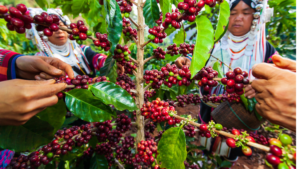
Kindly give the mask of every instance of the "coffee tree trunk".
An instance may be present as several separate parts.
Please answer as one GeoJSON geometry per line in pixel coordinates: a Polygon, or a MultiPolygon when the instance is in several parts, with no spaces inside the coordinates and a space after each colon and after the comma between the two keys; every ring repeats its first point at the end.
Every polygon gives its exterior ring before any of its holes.
{"type": "Polygon", "coordinates": [[[138,12],[138,26],[137,30],[138,34],[137,49],[137,62],[138,62],[136,78],[136,87],[137,95],[136,100],[138,109],[136,113],[136,117],[137,127],[138,128],[136,140],[138,142],[145,139],[144,136],[144,118],[141,114],[140,108],[141,110],[143,103],[144,105],[144,98],[143,79],[143,70],[144,64],[143,66],[144,58],[144,49],[141,47],[144,42],[144,26],[143,7],[143,2],[142,0],[138,0],[137,10],[138,12]]]}

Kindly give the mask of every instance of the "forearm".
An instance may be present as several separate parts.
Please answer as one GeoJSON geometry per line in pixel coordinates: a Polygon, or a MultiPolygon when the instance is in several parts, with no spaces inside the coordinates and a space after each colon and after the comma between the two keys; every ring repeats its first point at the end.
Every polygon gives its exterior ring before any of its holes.
{"type": "Polygon", "coordinates": [[[22,55],[12,51],[1,49],[0,50],[0,81],[8,80],[11,79],[15,79],[16,77],[16,67],[15,69],[16,63],[16,59],[22,55]]]}

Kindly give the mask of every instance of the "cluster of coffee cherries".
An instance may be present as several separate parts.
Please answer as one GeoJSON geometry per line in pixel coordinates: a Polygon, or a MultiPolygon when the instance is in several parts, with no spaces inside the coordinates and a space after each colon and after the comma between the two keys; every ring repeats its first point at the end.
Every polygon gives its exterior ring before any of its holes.
{"type": "Polygon", "coordinates": [[[131,92],[130,93],[130,89],[135,89],[136,87],[133,81],[130,77],[125,74],[121,75],[120,74],[117,78],[116,86],[117,85],[118,85],[122,87],[124,89],[134,98],[135,98],[135,93],[131,92]]]}
{"type": "Polygon", "coordinates": [[[198,83],[199,86],[203,86],[205,91],[209,91],[214,87],[218,85],[218,82],[216,80],[212,80],[218,76],[218,72],[212,69],[212,67],[208,66],[209,67],[205,67],[200,70],[197,74],[194,79],[197,80],[199,80],[198,83]]]}
{"type": "Polygon", "coordinates": [[[144,97],[144,101],[146,102],[149,100],[147,99],[153,97],[156,93],[156,91],[154,90],[147,90],[146,92],[145,90],[144,97]]]}
{"type": "Polygon", "coordinates": [[[118,115],[118,118],[116,119],[117,127],[116,125],[116,130],[118,130],[122,132],[123,133],[127,131],[131,128],[131,119],[127,116],[124,114],[118,115]]]}
{"type": "Polygon", "coordinates": [[[176,107],[177,106],[174,100],[168,99],[165,101],[168,102],[170,106],[176,107]]]}
{"type": "MultiPolygon", "coordinates": [[[[0,14],[4,14],[4,18],[7,23],[6,25],[9,30],[14,31],[15,31],[20,34],[25,33],[26,29],[31,29],[31,23],[33,23],[33,18],[28,14],[30,13],[26,13],[27,11],[27,7],[23,4],[19,4],[15,7],[10,7],[8,10],[7,7],[0,5],[0,14]]],[[[42,18],[43,20],[44,22],[44,18],[42,18]]],[[[45,20],[46,22],[46,19],[45,20]]]]}
{"type": "Polygon", "coordinates": [[[56,155],[64,155],[68,153],[70,151],[72,151],[74,145],[81,147],[83,144],[87,144],[90,138],[92,133],[90,129],[90,124],[85,124],[87,125],[78,126],[74,126],[68,129],[58,130],[55,135],[55,139],[50,143],[44,146],[40,149],[37,151],[32,152],[29,156],[22,155],[11,160],[10,166],[13,168],[19,169],[24,168],[37,168],[42,164],[46,165],[53,160],[55,154],[56,155]]]}
{"type": "Polygon", "coordinates": [[[160,87],[163,83],[164,80],[163,79],[164,75],[163,75],[162,71],[154,70],[146,70],[144,75],[143,78],[145,79],[147,84],[151,83],[151,87],[155,89],[161,88],[160,87]]]}
{"type": "Polygon", "coordinates": [[[94,125],[97,129],[96,130],[96,136],[99,142],[105,142],[107,140],[108,136],[110,133],[112,129],[111,121],[109,119],[108,121],[102,122],[98,122],[94,123],[94,125]]]}
{"type": "Polygon", "coordinates": [[[98,32],[96,32],[95,34],[96,38],[98,39],[93,41],[95,46],[97,46],[99,49],[100,50],[104,49],[105,51],[109,51],[111,47],[109,41],[108,42],[108,38],[107,34],[102,34],[98,32]]]}
{"type": "Polygon", "coordinates": [[[144,131],[147,131],[151,133],[153,133],[156,127],[154,123],[152,122],[150,122],[146,124],[144,129],[146,130],[144,131]]]}
{"type": "Polygon", "coordinates": [[[166,52],[161,48],[159,47],[155,49],[154,48],[153,53],[156,59],[160,60],[161,59],[165,59],[166,52]]]}
{"type": "Polygon", "coordinates": [[[186,136],[190,137],[194,137],[196,135],[195,128],[194,126],[189,124],[190,125],[186,125],[184,126],[185,134],[186,136]]]}
{"type": "Polygon", "coordinates": [[[162,24],[162,20],[163,16],[161,12],[160,14],[160,18],[159,19],[155,21],[159,26],[162,24]]]}
{"type": "Polygon", "coordinates": [[[54,15],[49,15],[45,12],[43,12],[40,14],[34,15],[33,20],[34,18],[34,22],[38,25],[36,25],[36,30],[37,30],[40,37],[45,41],[47,41],[49,37],[53,35],[53,32],[59,30],[59,20],[60,20],[58,16],[54,15]]]}
{"type": "Polygon", "coordinates": [[[194,49],[195,45],[193,44],[189,45],[191,44],[182,43],[184,44],[180,44],[179,51],[179,53],[185,56],[187,56],[189,54],[193,54],[194,49]]]}
{"type": "Polygon", "coordinates": [[[239,68],[235,68],[234,71],[229,71],[226,73],[226,77],[222,78],[221,81],[222,84],[226,85],[226,91],[229,93],[234,93],[234,92],[239,95],[242,95],[244,92],[243,88],[245,87],[243,86],[249,84],[249,79],[247,79],[248,75],[249,74],[245,71],[242,71],[242,69],[238,67],[239,68]]]}
{"type": "Polygon", "coordinates": [[[240,96],[235,93],[228,94],[226,91],[225,94],[215,95],[216,94],[210,95],[211,94],[205,95],[204,94],[202,99],[204,103],[205,102],[220,103],[227,101],[231,102],[235,102],[240,103],[241,101],[241,100],[240,96]]]}
{"type": "Polygon", "coordinates": [[[107,160],[107,161],[109,165],[114,163],[114,159],[112,147],[109,143],[103,143],[99,145],[98,143],[96,146],[95,151],[97,154],[104,155],[107,160]]]}
{"type": "Polygon", "coordinates": [[[148,38],[151,40],[153,41],[151,42],[158,44],[158,43],[162,43],[164,38],[168,37],[166,36],[168,35],[164,32],[162,27],[158,26],[154,26],[153,28],[150,28],[148,32],[149,32],[148,38]]]}
{"type": "Polygon", "coordinates": [[[166,17],[165,20],[162,25],[163,25],[164,28],[173,27],[177,29],[180,29],[181,28],[181,24],[180,22],[182,21],[182,17],[179,17],[180,13],[178,9],[173,10],[172,8],[172,14],[170,13],[166,13],[165,16],[166,17]]]}
{"type": "Polygon", "coordinates": [[[170,116],[169,113],[170,112],[174,112],[175,110],[175,108],[171,106],[169,106],[168,102],[162,101],[161,102],[160,98],[156,98],[158,99],[154,100],[151,102],[144,103],[142,108],[141,109],[141,114],[147,118],[147,119],[150,118],[155,122],[162,122],[167,121],[169,125],[175,125],[175,124],[180,122],[180,120],[170,116]]]}
{"type": "MultiPolygon", "coordinates": [[[[228,147],[232,148],[236,148],[237,146],[236,144],[237,140],[233,138],[227,138],[226,141],[226,145],[227,143],[228,147]]],[[[242,151],[245,156],[251,156],[252,154],[252,150],[249,146],[243,145],[242,146],[242,151]]],[[[232,129],[231,132],[233,135],[237,136],[241,135],[241,134],[240,130],[234,129],[232,129]]],[[[246,136],[245,139],[246,139],[250,142],[254,142],[255,144],[255,140],[254,138],[250,136],[246,136]]]]}
{"type": "Polygon", "coordinates": [[[201,124],[199,127],[199,131],[200,129],[199,133],[201,137],[203,137],[210,138],[211,136],[211,134],[209,130],[208,129],[208,125],[206,124],[201,124]]]}
{"type": "Polygon", "coordinates": [[[168,51],[166,52],[172,56],[177,55],[180,53],[178,51],[179,49],[176,44],[174,44],[167,47],[167,49],[168,51]]]}
{"type": "MultiPolygon", "coordinates": [[[[296,167],[291,164],[293,163],[287,163],[285,155],[286,153],[290,152],[288,146],[289,148],[292,143],[292,139],[289,135],[285,134],[280,134],[279,136],[279,140],[275,138],[271,138],[269,141],[270,145],[270,154],[269,152],[266,156],[266,161],[270,164],[275,168],[279,168],[280,169],[285,168],[293,169],[296,167]]],[[[293,152],[293,155],[295,161],[296,159],[296,152],[293,152]]]]}
{"type": "Polygon", "coordinates": [[[185,12],[183,16],[183,20],[187,20],[191,22],[195,21],[195,19],[199,12],[203,7],[205,4],[200,3],[201,1],[197,4],[196,5],[196,0],[184,0],[184,2],[182,2],[178,3],[178,6],[177,6],[179,10],[184,10],[185,12]]]}
{"type": "Polygon", "coordinates": [[[116,147],[119,142],[120,142],[122,135],[122,133],[118,130],[112,130],[109,134],[107,139],[108,139],[109,142],[108,142],[111,146],[116,147]]]}
{"type": "Polygon", "coordinates": [[[117,60],[117,62],[121,64],[123,67],[124,65],[125,73],[133,74],[131,73],[133,72],[131,71],[136,70],[137,66],[137,65],[133,63],[135,62],[130,61],[130,55],[131,51],[129,50],[127,45],[121,46],[119,43],[116,47],[116,48],[114,52],[113,58],[117,60]]]}
{"type": "Polygon", "coordinates": [[[166,52],[172,56],[176,55],[181,54],[185,56],[187,56],[189,54],[193,54],[194,48],[195,45],[193,44],[190,45],[190,44],[183,43],[182,45],[181,43],[179,47],[176,46],[176,44],[171,45],[167,47],[168,51],[166,52]]]}
{"type": "Polygon", "coordinates": [[[82,44],[82,41],[86,40],[88,36],[91,36],[93,32],[89,31],[88,30],[87,26],[85,26],[84,22],[82,20],[78,20],[77,23],[71,23],[69,27],[72,31],[72,32],[69,37],[70,40],[76,40],[76,41],[78,44],[82,44]]]}
{"type": "Polygon", "coordinates": [[[105,142],[106,143],[97,144],[95,148],[95,152],[98,154],[103,155],[108,155],[112,154],[113,150],[112,151],[112,147],[109,143],[105,142]]]}
{"type": "Polygon", "coordinates": [[[182,95],[176,96],[176,98],[178,102],[177,106],[180,107],[184,107],[189,104],[194,104],[196,105],[200,103],[201,101],[201,99],[199,95],[189,94],[187,95],[182,95]]]}
{"type": "Polygon", "coordinates": [[[134,69],[136,72],[137,67],[137,63],[136,65],[133,61],[130,60],[130,61],[125,62],[124,69],[125,69],[125,73],[127,74],[131,74],[132,76],[134,69]]]}
{"type": "Polygon", "coordinates": [[[83,152],[83,158],[91,158],[94,153],[95,152],[93,148],[89,147],[88,149],[83,152]]]}
{"type": "Polygon", "coordinates": [[[140,162],[144,163],[148,165],[150,165],[154,162],[156,157],[157,157],[157,143],[153,140],[144,141],[142,140],[137,146],[137,154],[135,156],[135,160],[133,160],[137,163],[141,163],[140,162]]]}
{"type": "Polygon", "coordinates": [[[128,18],[130,15],[131,10],[132,12],[132,5],[133,5],[131,1],[127,0],[129,1],[125,0],[117,0],[118,4],[120,8],[121,14],[122,12],[122,17],[124,17],[128,18]]]}
{"type": "Polygon", "coordinates": [[[264,145],[268,145],[268,140],[265,136],[252,132],[250,132],[249,135],[255,139],[257,143],[264,145]]]}
{"type": "Polygon", "coordinates": [[[174,63],[173,65],[167,64],[166,63],[166,67],[162,67],[161,70],[163,73],[165,77],[164,84],[170,88],[172,85],[176,85],[177,83],[179,86],[186,85],[184,86],[189,86],[191,83],[192,82],[190,78],[191,78],[191,73],[187,66],[185,64],[180,70],[174,63]]]}
{"type": "Polygon", "coordinates": [[[120,161],[126,164],[131,165],[133,164],[133,155],[131,151],[132,148],[134,148],[134,137],[130,136],[128,136],[123,139],[125,140],[122,140],[121,145],[116,147],[116,158],[120,161]]]}
{"type": "MultiPolygon", "coordinates": [[[[75,85],[75,89],[88,89],[88,84],[92,84],[98,82],[109,82],[105,76],[100,76],[95,78],[91,78],[87,75],[78,75],[73,79],[71,79],[67,77],[64,77],[54,78],[56,81],[56,83],[67,83],[69,85],[75,85]]],[[[62,92],[58,92],[60,93],[57,93],[58,98],[60,99],[64,97],[64,94],[62,92]]],[[[67,92],[73,89],[69,88],[64,90],[66,91],[67,92]]]]}
{"type": "Polygon", "coordinates": [[[132,36],[136,39],[137,39],[137,30],[132,28],[131,25],[130,21],[124,18],[123,19],[123,33],[124,35],[129,37],[132,36]]]}

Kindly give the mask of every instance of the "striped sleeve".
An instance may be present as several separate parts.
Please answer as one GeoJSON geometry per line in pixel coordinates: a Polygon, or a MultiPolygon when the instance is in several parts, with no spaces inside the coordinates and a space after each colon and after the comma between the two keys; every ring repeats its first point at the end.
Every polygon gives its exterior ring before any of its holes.
{"type": "Polygon", "coordinates": [[[16,65],[16,59],[22,55],[15,52],[10,51],[8,50],[0,49],[0,81],[8,80],[17,78],[16,77],[16,69],[15,71],[16,65]]]}

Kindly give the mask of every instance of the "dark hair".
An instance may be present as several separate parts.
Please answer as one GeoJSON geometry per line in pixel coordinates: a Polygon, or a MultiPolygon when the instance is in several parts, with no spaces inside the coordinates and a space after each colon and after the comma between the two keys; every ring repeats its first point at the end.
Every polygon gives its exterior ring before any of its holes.
{"type": "Polygon", "coordinates": [[[231,0],[230,2],[231,6],[230,10],[231,10],[241,1],[245,2],[248,6],[254,9],[255,9],[255,5],[254,7],[255,4],[256,3],[251,0],[231,0]]]}

